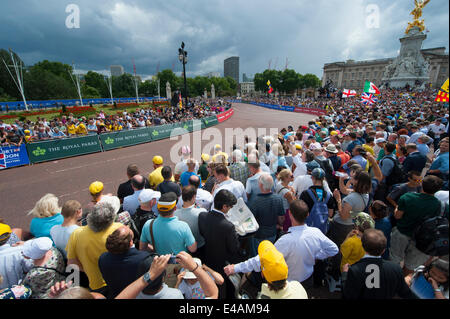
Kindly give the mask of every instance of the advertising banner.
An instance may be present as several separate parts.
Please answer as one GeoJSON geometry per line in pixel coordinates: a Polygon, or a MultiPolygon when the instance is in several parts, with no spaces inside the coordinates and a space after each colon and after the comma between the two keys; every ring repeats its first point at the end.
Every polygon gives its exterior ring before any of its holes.
{"type": "Polygon", "coordinates": [[[202,119],[203,124],[204,122],[205,127],[209,127],[214,126],[218,124],[218,121],[217,116],[212,116],[210,117],[209,117],[202,119]]]}
{"type": "Polygon", "coordinates": [[[38,163],[69,157],[92,153],[98,152],[102,151],[99,139],[97,135],[92,135],[83,137],[52,140],[27,144],[26,146],[29,158],[31,163],[38,163]]]}
{"type": "Polygon", "coordinates": [[[19,147],[15,146],[8,146],[0,148],[0,170],[18,166],[28,165],[30,163],[27,152],[26,146],[27,145],[23,144],[19,147]]]}
{"type": "Polygon", "coordinates": [[[149,128],[151,137],[153,142],[154,141],[169,138],[170,138],[171,132],[174,126],[173,124],[165,124],[167,125],[163,125],[151,127],[149,128]]]}
{"type": "Polygon", "coordinates": [[[221,123],[227,120],[234,114],[234,110],[233,109],[229,109],[229,110],[218,115],[217,116],[217,120],[220,124],[221,123]]]}
{"type": "Polygon", "coordinates": [[[124,147],[145,143],[152,141],[151,132],[148,128],[138,128],[140,129],[118,131],[113,133],[101,134],[99,137],[103,147],[103,151],[124,147]]]}
{"type": "Polygon", "coordinates": [[[324,115],[327,113],[326,110],[320,109],[311,108],[301,107],[295,107],[294,112],[300,113],[304,113],[316,115],[324,115]]]}

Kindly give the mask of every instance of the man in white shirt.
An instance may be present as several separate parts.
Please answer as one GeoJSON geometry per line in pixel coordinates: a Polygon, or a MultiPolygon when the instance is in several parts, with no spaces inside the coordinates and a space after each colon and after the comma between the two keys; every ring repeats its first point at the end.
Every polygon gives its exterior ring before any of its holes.
{"type": "MultiPolygon", "coordinates": [[[[338,247],[317,228],[305,225],[305,221],[309,214],[308,206],[304,201],[296,200],[290,204],[290,217],[292,224],[287,234],[279,238],[275,243],[276,249],[282,253],[289,268],[288,281],[298,281],[306,288],[312,287],[312,276],[316,260],[322,260],[336,255],[339,251],[338,247]]],[[[259,255],[246,261],[233,265],[228,265],[223,269],[228,276],[235,273],[245,273],[253,271],[257,272],[261,272],[261,264],[259,255]]]]}
{"type": "Polygon", "coordinates": [[[14,285],[18,285],[20,281],[24,278],[26,274],[34,265],[30,259],[25,259],[22,253],[23,246],[19,246],[13,247],[8,244],[7,243],[12,233],[12,231],[9,225],[3,224],[0,223],[0,273],[2,276],[3,280],[0,284],[0,290],[5,288],[9,288],[14,285]]]}
{"type": "MultiPolygon", "coordinates": [[[[312,182],[311,172],[316,168],[320,168],[320,165],[314,160],[312,161],[307,163],[306,166],[307,170],[307,174],[305,175],[299,176],[295,178],[293,185],[294,190],[295,190],[298,197],[306,190],[313,186],[313,180],[312,182]]],[[[332,193],[325,179],[323,182],[323,186],[326,191],[330,193],[332,193]]]]}
{"type": "Polygon", "coordinates": [[[242,182],[236,181],[229,177],[229,173],[228,169],[225,165],[221,164],[215,168],[214,172],[217,182],[212,191],[214,197],[220,190],[225,189],[229,191],[235,195],[236,199],[243,198],[244,202],[247,202],[247,196],[245,188],[242,182]]]}
{"type": "Polygon", "coordinates": [[[437,149],[439,144],[440,138],[440,136],[446,132],[446,129],[442,122],[440,118],[437,118],[434,123],[430,124],[429,126],[429,130],[431,130],[434,134],[434,148],[437,149]]]}

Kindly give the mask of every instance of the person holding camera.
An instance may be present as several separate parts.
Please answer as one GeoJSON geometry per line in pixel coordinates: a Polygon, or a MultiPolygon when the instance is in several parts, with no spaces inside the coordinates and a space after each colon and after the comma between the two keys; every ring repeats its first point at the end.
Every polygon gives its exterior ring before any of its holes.
{"type": "MultiPolygon", "coordinates": [[[[174,192],[162,194],[157,205],[159,216],[155,219],[149,220],[143,225],[140,241],[140,250],[149,250],[159,254],[177,254],[182,251],[194,253],[197,249],[197,243],[193,234],[189,226],[186,222],[180,221],[174,214],[178,197],[174,192]]],[[[180,266],[171,264],[166,277],[166,282],[169,287],[174,287],[177,280],[177,276],[180,266]]]]}

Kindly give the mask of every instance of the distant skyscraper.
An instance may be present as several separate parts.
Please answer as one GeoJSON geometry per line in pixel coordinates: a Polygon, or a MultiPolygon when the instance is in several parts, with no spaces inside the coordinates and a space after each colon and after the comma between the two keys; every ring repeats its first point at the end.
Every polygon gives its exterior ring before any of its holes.
{"type": "Polygon", "coordinates": [[[224,77],[228,76],[232,78],[238,83],[240,82],[239,79],[239,57],[235,56],[236,57],[231,57],[224,60],[224,77]]]}
{"type": "Polygon", "coordinates": [[[113,65],[110,67],[111,71],[111,75],[114,76],[120,76],[124,74],[124,70],[123,66],[119,65],[113,65]]]}

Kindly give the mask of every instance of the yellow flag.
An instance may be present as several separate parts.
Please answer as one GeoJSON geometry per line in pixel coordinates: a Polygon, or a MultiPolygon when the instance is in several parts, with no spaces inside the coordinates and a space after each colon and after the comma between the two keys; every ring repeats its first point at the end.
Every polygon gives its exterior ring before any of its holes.
{"type": "Polygon", "coordinates": [[[441,86],[441,90],[447,93],[449,93],[449,79],[447,79],[444,83],[442,87],[441,86]]]}
{"type": "Polygon", "coordinates": [[[268,80],[267,84],[269,87],[271,83],[270,80],[268,80]]]}

